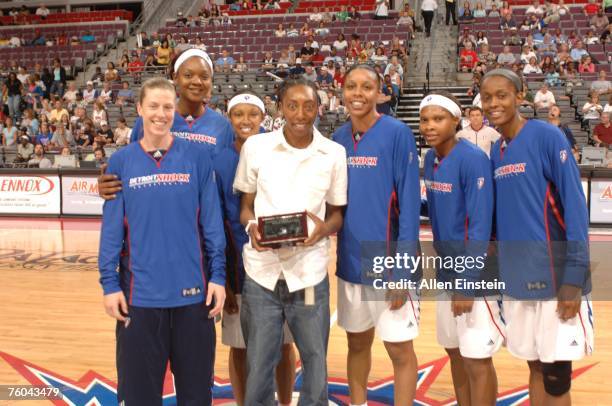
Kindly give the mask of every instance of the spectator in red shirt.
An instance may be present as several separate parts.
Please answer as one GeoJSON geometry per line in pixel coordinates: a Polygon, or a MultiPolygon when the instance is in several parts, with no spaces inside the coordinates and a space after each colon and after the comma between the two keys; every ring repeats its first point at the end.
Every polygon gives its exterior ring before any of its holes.
{"type": "Polygon", "coordinates": [[[141,59],[136,56],[138,55],[133,55],[133,57],[128,64],[128,68],[127,69],[130,75],[132,75],[135,83],[140,83],[141,77],[141,75],[144,69],[144,64],[141,59]]]}
{"type": "Polygon", "coordinates": [[[595,0],[589,0],[589,1],[584,7],[584,11],[585,15],[592,16],[596,15],[598,11],[600,8],[600,4],[595,2],[595,0]]]}
{"type": "Polygon", "coordinates": [[[601,122],[594,128],[593,133],[593,139],[597,147],[602,146],[609,147],[612,143],[612,126],[610,122],[610,112],[602,112],[600,118],[601,116],[601,122]]]}
{"type": "Polygon", "coordinates": [[[318,48],[314,48],[314,54],[312,55],[311,62],[314,66],[320,66],[323,64],[325,56],[321,54],[320,53],[318,48]]]}
{"type": "Polygon", "coordinates": [[[476,65],[478,61],[478,57],[477,53],[473,50],[472,45],[469,41],[464,44],[465,48],[462,49],[460,53],[460,67],[462,71],[467,72],[471,72],[476,65]]]}

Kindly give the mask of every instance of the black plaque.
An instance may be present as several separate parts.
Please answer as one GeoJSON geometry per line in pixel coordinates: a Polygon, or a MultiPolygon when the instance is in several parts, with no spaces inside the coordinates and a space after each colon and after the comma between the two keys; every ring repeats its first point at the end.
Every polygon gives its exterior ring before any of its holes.
{"type": "Polygon", "coordinates": [[[258,228],[261,236],[260,245],[269,246],[279,246],[285,244],[294,244],[298,242],[302,242],[307,239],[308,235],[307,222],[307,216],[306,212],[299,212],[279,215],[258,217],[258,228]]]}

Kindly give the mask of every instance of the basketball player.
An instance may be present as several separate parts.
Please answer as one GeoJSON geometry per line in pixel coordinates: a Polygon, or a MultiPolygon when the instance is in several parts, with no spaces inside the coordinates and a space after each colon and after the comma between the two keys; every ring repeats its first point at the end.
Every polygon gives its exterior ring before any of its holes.
{"type": "Polygon", "coordinates": [[[499,129],[502,136],[495,144],[491,153],[496,195],[496,233],[499,244],[500,276],[506,284],[503,305],[508,350],[515,356],[528,362],[530,370],[530,400],[532,405],[570,405],[572,362],[593,351],[593,318],[589,297],[590,289],[588,239],[588,215],[579,172],[566,137],[557,127],[543,121],[523,119],[518,111],[521,101],[522,82],[515,73],[504,69],[496,69],[485,74],[481,88],[481,98],[484,110],[490,122],[499,129]]]}
{"type": "MultiPolygon", "coordinates": [[[[225,218],[226,238],[228,243],[226,248],[227,268],[226,298],[222,323],[222,343],[230,346],[229,363],[230,380],[237,405],[243,406],[246,386],[246,348],[240,323],[241,292],[244,280],[244,265],[242,259],[242,247],[250,241],[240,221],[240,194],[234,192],[233,183],[242,146],[249,137],[258,133],[265,114],[265,108],[262,100],[250,93],[243,93],[235,96],[228,103],[228,115],[236,136],[233,147],[221,149],[215,158],[214,165],[221,198],[222,207],[225,218]]],[[[276,369],[279,405],[287,405],[291,403],[295,373],[296,358],[289,329],[285,323],[284,340],[281,359],[276,369]]]]}
{"type": "MultiPolygon", "coordinates": [[[[462,117],[460,104],[450,93],[440,92],[427,95],[420,104],[420,132],[432,148],[426,154],[424,167],[428,214],[431,221],[435,247],[438,256],[444,258],[471,257],[474,265],[453,269],[437,268],[436,281],[449,282],[456,286],[456,280],[477,281],[486,280],[484,264],[488,242],[490,238],[493,215],[493,189],[489,157],[478,146],[464,139],[457,138],[457,129],[462,117]],[[476,265],[479,256],[481,266],[476,265]]],[[[499,307],[500,297],[484,297],[482,292],[465,289],[457,289],[453,291],[446,290],[437,298],[437,340],[449,354],[456,398],[459,405],[492,405],[496,404],[497,382],[492,356],[503,344],[502,324],[499,307]]]]}
{"type": "Polygon", "coordinates": [[[293,335],[302,363],[303,381],[298,406],[328,406],[328,396],[326,359],[330,325],[328,268],[330,243],[328,237],[342,227],[342,208],[346,203],[346,159],[343,148],[320,134],[313,126],[318,114],[317,89],[313,82],[301,78],[285,80],[278,90],[279,107],[286,122],[282,129],[249,137],[242,147],[233,187],[241,192],[241,219],[251,241],[243,247],[243,259],[246,274],[242,290],[241,322],[247,349],[247,385],[245,399],[245,405],[274,405],[274,369],[279,360],[285,321],[293,335]],[[256,221],[263,216],[272,216],[305,211],[308,213],[308,237],[301,245],[273,248],[263,245],[256,221]]]}
{"type": "MultiPolygon", "coordinates": [[[[213,83],[213,65],[207,53],[198,49],[188,49],[182,53],[175,59],[172,70],[172,77],[177,89],[178,98],[172,131],[173,135],[195,143],[201,144],[214,155],[221,149],[232,146],[234,134],[230,124],[226,118],[206,106],[206,101],[210,99],[213,83]]],[[[113,196],[120,188],[121,182],[109,174],[100,176],[98,180],[100,196],[106,199],[113,196]]],[[[143,134],[142,120],[138,118],[135,123],[131,133],[131,142],[139,140],[143,134]]]]}
{"type": "MultiPolygon", "coordinates": [[[[382,339],[393,365],[395,384],[394,405],[412,405],[416,390],[417,362],[412,341],[418,335],[419,303],[414,291],[400,290],[388,292],[387,300],[377,300],[374,289],[361,270],[361,249],[364,242],[376,241],[386,243],[396,241],[416,247],[419,231],[420,194],[418,154],[411,130],[403,123],[387,115],[379,115],[376,111],[376,102],[381,90],[381,81],[376,71],[368,65],[356,65],[346,74],[343,95],[351,120],[334,133],[333,139],[345,148],[348,164],[349,192],[344,224],[338,236],[337,270],[338,282],[338,324],[347,332],[348,346],[347,367],[351,405],[366,405],[367,382],[371,364],[371,349],[375,333],[382,339]]],[[[412,277],[419,278],[418,272],[412,277]]]]}
{"type": "Polygon", "coordinates": [[[220,313],[225,299],[225,241],[220,207],[210,157],[188,142],[172,135],[170,131],[174,117],[175,103],[175,88],[167,79],[157,78],[146,81],[142,86],[137,107],[143,123],[143,139],[120,150],[111,157],[108,170],[122,179],[124,187],[113,200],[106,201],[104,205],[99,257],[99,265],[106,312],[117,321],[116,334],[117,344],[118,400],[120,404],[163,405],[162,393],[166,367],[169,361],[174,377],[178,404],[211,404],[215,345],[214,316],[220,313]],[[117,271],[125,240],[128,250],[129,264],[117,271]],[[211,278],[206,277],[202,259],[206,254],[211,278]]]}

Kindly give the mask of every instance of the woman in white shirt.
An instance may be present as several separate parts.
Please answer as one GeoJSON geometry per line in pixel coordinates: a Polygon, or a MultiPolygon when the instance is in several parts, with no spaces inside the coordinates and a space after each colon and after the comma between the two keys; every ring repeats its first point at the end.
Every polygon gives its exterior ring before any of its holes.
{"type": "Polygon", "coordinates": [[[477,46],[479,46],[482,44],[487,44],[488,46],[488,39],[485,35],[483,31],[479,31],[477,34],[476,41],[477,39],[477,46]]]}
{"type": "Polygon", "coordinates": [[[286,36],[287,32],[285,30],[283,26],[283,24],[278,24],[278,27],[276,31],[275,29],[275,35],[277,38],[281,38],[286,36]]]}
{"type": "Polygon", "coordinates": [[[290,24],[290,27],[287,29],[286,33],[286,37],[297,37],[299,36],[299,32],[298,31],[294,26],[293,24],[290,24]]]}
{"type": "Polygon", "coordinates": [[[114,143],[119,146],[126,145],[128,144],[130,139],[131,129],[127,125],[125,118],[121,117],[117,120],[118,126],[114,132],[114,143]]]}
{"type": "Polygon", "coordinates": [[[523,68],[523,73],[526,74],[542,74],[542,70],[541,70],[540,66],[538,66],[536,57],[531,57],[528,64],[523,68]]]}
{"type": "Polygon", "coordinates": [[[612,95],[611,93],[608,97],[608,102],[605,106],[603,110],[605,112],[612,112],[612,95]]]}
{"type": "Polygon", "coordinates": [[[529,60],[530,62],[531,58],[535,58],[538,59],[534,51],[528,45],[524,45],[526,46],[523,46],[523,50],[520,56],[521,63],[525,64],[529,64],[529,60]]]}
{"type": "Polygon", "coordinates": [[[375,52],[375,55],[372,56],[371,59],[375,64],[380,65],[386,66],[388,62],[388,58],[384,53],[384,48],[382,47],[378,47],[375,52]]]}
{"type": "Polygon", "coordinates": [[[599,102],[599,95],[596,93],[592,93],[590,97],[590,101],[585,103],[582,109],[583,116],[583,120],[596,120],[600,119],[600,114],[603,110],[603,108],[599,102]]]}
{"type": "Polygon", "coordinates": [[[348,42],[346,40],[343,33],[339,33],[336,41],[334,41],[333,46],[337,51],[341,51],[345,50],[348,46],[348,42]]]}
{"type": "Polygon", "coordinates": [[[92,116],[92,120],[97,129],[101,127],[101,122],[104,121],[108,122],[108,117],[102,101],[98,99],[94,104],[93,109],[92,116]]]}

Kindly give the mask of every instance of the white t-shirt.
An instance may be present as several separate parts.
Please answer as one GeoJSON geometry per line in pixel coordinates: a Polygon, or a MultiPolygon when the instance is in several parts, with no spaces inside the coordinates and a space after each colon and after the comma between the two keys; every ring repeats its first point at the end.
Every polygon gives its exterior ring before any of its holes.
{"type": "Polygon", "coordinates": [[[478,131],[474,130],[470,124],[457,133],[457,138],[463,138],[471,142],[476,145],[480,148],[490,157],[490,151],[492,146],[501,136],[496,130],[491,127],[483,125],[478,131]]]}
{"type": "Polygon", "coordinates": [[[50,14],[50,10],[47,8],[46,7],[44,8],[39,7],[38,9],[37,7],[35,14],[39,16],[43,16],[45,17],[49,15],[50,14]]]}
{"type": "Polygon", "coordinates": [[[347,48],[348,46],[348,44],[346,40],[340,41],[336,40],[333,44],[333,47],[339,51],[341,51],[347,48]]]}
{"type": "Polygon", "coordinates": [[[547,108],[556,103],[556,101],[554,95],[551,91],[547,91],[546,93],[542,93],[541,91],[537,91],[534,97],[534,105],[535,103],[538,108],[547,108]]]}

